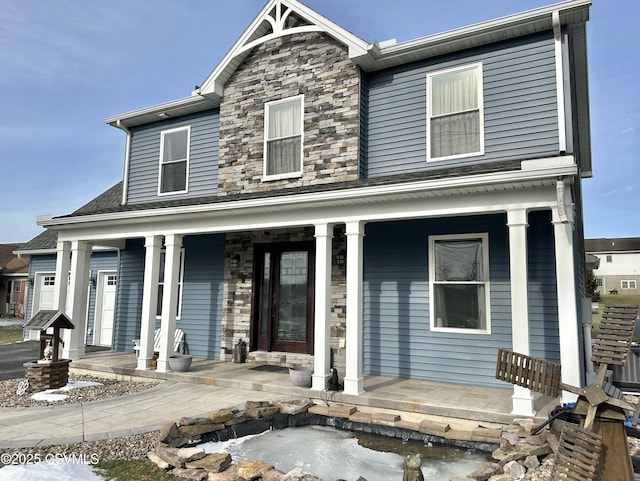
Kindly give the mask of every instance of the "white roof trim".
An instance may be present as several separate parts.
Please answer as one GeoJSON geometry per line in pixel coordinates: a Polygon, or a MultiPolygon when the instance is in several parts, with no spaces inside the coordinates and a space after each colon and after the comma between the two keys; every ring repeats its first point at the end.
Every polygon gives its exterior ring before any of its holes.
{"type": "Polygon", "coordinates": [[[226,54],[218,65],[203,82],[197,93],[219,99],[223,96],[224,85],[237,66],[248,54],[252,48],[271,39],[296,33],[313,31],[325,33],[348,47],[350,57],[356,57],[368,54],[368,43],[296,0],[270,0],[231,48],[226,54]],[[294,27],[286,27],[287,17],[294,13],[305,20],[310,25],[294,27]],[[271,28],[271,32],[265,28],[267,23],[271,28]]]}
{"type": "Polygon", "coordinates": [[[156,217],[176,215],[202,214],[206,212],[213,212],[224,215],[248,209],[268,209],[299,208],[303,206],[329,202],[338,204],[347,201],[368,201],[386,196],[401,196],[411,197],[422,192],[451,191],[470,189],[482,189],[487,186],[499,184],[508,184],[532,181],[539,182],[549,179],[555,183],[557,176],[572,176],[578,172],[572,156],[560,157],[561,163],[555,166],[547,165],[543,162],[536,165],[532,165],[526,170],[471,175],[454,178],[442,178],[377,186],[365,186],[342,190],[288,195],[210,204],[204,204],[88,215],[71,217],[57,217],[37,220],[39,225],[46,228],[56,227],[57,229],[72,228],[94,222],[126,221],[137,222],[156,217]]]}

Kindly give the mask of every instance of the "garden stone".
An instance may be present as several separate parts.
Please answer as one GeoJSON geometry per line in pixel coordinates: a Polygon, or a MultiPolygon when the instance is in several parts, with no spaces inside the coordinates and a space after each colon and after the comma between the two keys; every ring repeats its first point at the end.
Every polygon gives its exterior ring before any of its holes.
{"type": "Polygon", "coordinates": [[[513,461],[507,464],[503,467],[505,474],[510,475],[513,480],[520,479],[526,474],[526,468],[517,462],[513,461]]]}
{"type": "Polygon", "coordinates": [[[170,473],[174,476],[192,481],[203,481],[208,479],[208,474],[206,471],[199,469],[174,468],[170,473]]]}
{"type": "Polygon", "coordinates": [[[212,473],[219,473],[225,470],[231,465],[232,459],[228,453],[210,453],[199,459],[191,462],[186,462],[186,467],[194,469],[200,468],[212,473]]]}
{"type": "Polygon", "coordinates": [[[273,466],[264,461],[257,460],[259,461],[241,461],[237,463],[238,469],[238,477],[239,477],[245,480],[250,481],[260,478],[262,474],[274,468],[273,466]]]}

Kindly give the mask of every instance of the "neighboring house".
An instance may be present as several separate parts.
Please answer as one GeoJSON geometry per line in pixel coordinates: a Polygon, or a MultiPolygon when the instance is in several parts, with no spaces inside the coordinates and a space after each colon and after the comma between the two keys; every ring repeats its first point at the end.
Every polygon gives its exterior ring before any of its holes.
{"type": "MultiPolygon", "coordinates": [[[[72,214],[38,219],[39,224],[59,234],[47,269],[71,281],[53,286],[53,306],[65,305],[78,328],[68,333],[63,355],[76,358],[84,352],[86,305],[92,245],[117,249],[118,263],[113,349],[131,352],[134,338],[142,339],[138,369],[149,369],[155,328],[162,329],[158,369],[166,372],[175,327],[184,330],[186,351],[196,357],[231,360],[233,348],[241,339],[248,342],[250,360],[282,365],[313,364],[313,389],[324,389],[332,365],[337,366],[347,394],[362,394],[365,374],[509,388],[494,378],[497,349],[503,347],[562,363],[563,381],[577,386],[585,380],[583,320],[591,316],[585,298],[581,179],[591,175],[586,38],[590,1],[574,0],[402,43],[391,41],[370,44],[295,0],[270,0],[191,96],[105,119],[127,135],[124,180],[72,214]]],[[[514,414],[533,414],[533,400],[529,390],[514,388],[514,414]]]]}
{"type": "MultiPolygon", "coordinates": [[[[86,314],[82,317],[84,342],[89,345],[112,347],[117,275],[119,260],[117,249],[96,246],[93,248],[86,278],[86,314]]],[[[28,270],[28,277],[32,293],[27,299],[25,309],[27,320],[40,310],[58,308],[54,300],[57,281],[56,267],[57,253],[57,231],[46,230],[19,248],[18,253],[29,256],[31,260],[28,270]]],[[[32,340],[38,339],[40,332],[36,330],[25,330],[25,336],[32,340]]],[[[66,303],[67,312],[70,306],[66,303]]]]}
{"type": "Polygon", "coordinates": [[[19,318],[23,318],[25,313],[25,300],[28,296],[28,282],[29,259],[19,256],[14,252],[20,248],[20,244],[0,244],[0,317],[19,318]]]}
{"type": "Polygon", "coordinates": [[[593,272],[601,293],[608,294],[640,295],[640,238],[608,238],[586,239],[585,243],[586,251],[599,258],[599,266],[593,272]]]}

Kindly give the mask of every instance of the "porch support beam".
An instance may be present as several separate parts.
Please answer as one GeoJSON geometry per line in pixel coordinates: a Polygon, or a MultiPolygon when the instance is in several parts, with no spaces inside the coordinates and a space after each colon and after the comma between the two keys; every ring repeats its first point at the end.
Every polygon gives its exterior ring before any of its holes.
{"type": "MultiPolygon", "coordinates": [[[[68,301],[69,309],[68,316],[74,325],[75,328],[71,330],[63,330],[63,336],[64,344],[62,354],[65,359],[70,359],[75,360],[85,353],[85,328],[87,320],[87,304],[89,281],[89,270],[91,251],[91,245],[84,241],[71,241],[71,261],[70,274],[69,297],[68,301]]],[[[67,283],[67,276],[63,274],[59,282],[67,283]]]]}
{"type": "Polygon", "coordinates": [[[173,353],[174,341],[174,334],[176,323],[176,315],[178,304],[178,288],[180,265],[180,258],[182,243],[182,235],[174,234],[165,236],[165,262],[162,307],[160,339],[160,349],[157,370],[160,372],[166,372],[170,371],[168,360],[173,353]]]}
{"type": "Polygon", "coordinates": [[[362,344],[363,334],[363,252],[364,222],[360,221],[346,222],[347,252],[346,279],[346,374],[344,380],[344,394],[357,395],[364,393],[363,360],[363,348],[362,344]]]}
{"type": "Polygon", "coordinates": [[[333,224],[322,223],[315,226],[316,249],[315,256],[315,309],[314,348],[314,373],[312,379],[312,389],[320,391],[325,389],[330,375],[330,348],[331,288],[333,224]]]}
{"type": "MultiPolygon", "coordinates": [[[[510,285],[511,295],[512,325],[512,345],[514,351],[526,355],[530,355],[530,334],[529,327],[528,294],[527,230],[528,226],[528,211],[523,208],[507,210],[507,222],[509,230],[510,285]]],[[[512,414],[519,416],[535,416],[533,395],[529,389],[519,386],[514,386],[514,392],[512,396],[512,414]]]]}
{"type": "MultiPolygon", "coordinates": [[[[560,353],[560,359],[562,367],[562,382],[569,385],[582,386],[583,380],[581,376],[579,334],[580,324],[577,311],[576,272],[574,253],[574,238],[572,216],[570,209],[563,214],[555,206],[552,210],[552,223],[554,228],[556,275],[558,307],[559,335],[561,348],[560,353]]],[[[574,402],[577,397],[573,394],[563,390],[562,402],[574,402]]]]}
{"type": "Polygon", "coordinates": [[[56,259],[56,274],[54,288],[54,298],[53,305],[55,309],[62,311],[66,311],[66,304],[68,285],[67,281],[70,269],[71,253],[71,241],[58,241],[56,250],[57,254],[56,259]]]}
{"type": "Polygon", "coordinates": [[[162,236],[150,236],[145,238],[145,262],[143,290],[139,356],[137,362],[137,369],[144,370],[149,369],[154,352],[153,351],[154,337],[158,296],[158,286],[160,262],[162,242],[162,236]]]}

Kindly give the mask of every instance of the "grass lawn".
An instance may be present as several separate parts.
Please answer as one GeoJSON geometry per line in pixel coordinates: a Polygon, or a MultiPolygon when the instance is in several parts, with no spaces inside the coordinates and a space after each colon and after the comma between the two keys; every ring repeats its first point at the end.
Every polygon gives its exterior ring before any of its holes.
{"type": "Polygon", "coordinates": [[[9,344],[21,341],[23,340],[23,331],[22,327],[18,325],[19,326],[0,326],[0,344],[9,344]]]}
{"type": "Polygon", "coordinates": [[[111,481],[175,481],[178,479],[162,470],[146,459],[139,460],[119,460],[99,462],[95,468],[96,473],[111,481]]]}
{"type": "Polygon", "coordinates": [[[635,304],[640,305],[640,296],[636,295],[622,295],[602,295],[599,305],[599,309],[598,313],[592,314],[592,332],[594,335],[597,331],[602,315],[603,310],[605,305],[626,304],[635,304]]]}

